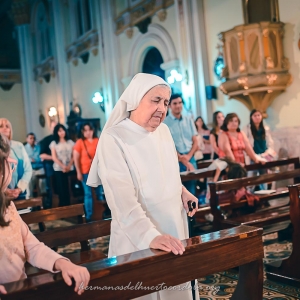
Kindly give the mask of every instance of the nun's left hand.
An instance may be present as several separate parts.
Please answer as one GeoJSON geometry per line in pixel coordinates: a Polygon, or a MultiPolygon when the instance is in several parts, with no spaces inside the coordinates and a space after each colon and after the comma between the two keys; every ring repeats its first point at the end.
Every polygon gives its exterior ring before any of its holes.
{"type": "Polygon", "coordinates": [[[182,187],[182,193],[181,197],[182,199],[183,205],[186,211],[189,215],[189,217],[191,217],[197,212],[198,208],[198,199],[193,195],[183,186],[182,187]],[[191,201],[195,203],[195,208],[191,211],[189,211],[188,202],[191,201]]]}

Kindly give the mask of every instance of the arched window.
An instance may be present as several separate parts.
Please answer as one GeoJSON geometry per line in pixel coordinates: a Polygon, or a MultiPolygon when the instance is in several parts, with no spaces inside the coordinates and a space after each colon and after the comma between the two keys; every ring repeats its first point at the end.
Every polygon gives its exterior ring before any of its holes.
{"type": "Polygon", "coordinates": [[[77,37],[81,36],[92,29],[91,11],[90,8],[90,1],[88,0],[77,0],[75,8],[76,16],[76,25],[77,37]]]}
{"type": "Polygon", "coordinates": [[[35,18],[35,32],[36,38],[35,36],[36,45],[37,63],[40,63],[45,60],[49,57],[52,56],[52,51],[49,26],[47,12],[43,3],[41,1],[38,5],[35,18]]]}
{"type": "Polygon", "coordinates": [[[159,76],[164,79],[165,79],[165,71],[161,69],[160,65],[163,63],[163,59],[161,54],[157,48],[153,47],[147,52],[147,53],[144,59],[142,70],[143,73],[148,73],[153,74],[159,76]]]}

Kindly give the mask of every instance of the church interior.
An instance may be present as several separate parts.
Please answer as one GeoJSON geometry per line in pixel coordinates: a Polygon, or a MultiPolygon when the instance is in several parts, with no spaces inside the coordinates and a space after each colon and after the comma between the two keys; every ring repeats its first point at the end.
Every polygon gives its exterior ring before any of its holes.
{"type": "MultiPolygon", "coordinates": [[[[300,299],[300,125],[298,111],[300,103],[300,2],[296,0],[0,0],[0,164],[0,214],[5,214],[1,202],[14,203],[21,220],[35,238],[76,265],[86,267],[90,275],[88,287],[80,297],[84,299],[205,300],[260,300],[264,299],[285,300],[300,299]],[[164,214],[155,211],[161,204],[156,198],[168,193],[178,195],[169,187],[178,179],[182,193],[179,199],[184,213],[185,235],[176,234],[186,251],[180,256],[148,243],[145,247],[135,245],[135,241],[126,230],[137,215],[136,206],[159,233],[164,214]],[[162,109],[158,126],[143,125],[143,102],[154,89],[158,94],[157,108],[150,120],[162,109]],[[130,178],[136,204],[130,209],[121,203],[133,203],[127,195],[129,188],[123,187],[126,173],[130,178]],[[11,181],[4,192],[5,174],[1,155],[12,167],[11,181]],[[173,292],[162,291],[162,284],[168,287],[181,287],[184,282],[189,282],[189,297],[174,288],[173,292]],[[167,135],[158,146],[152,143],[158,130],[167,130],[167,135]],[[164,157],[171,136],[170,169],[164,157]],[[137,96],[144,89],[136,105],[124,98],[137,96]],[[9,159],[3,154],[6,139],[10,147],[9,159]],[[98,184],[90,184],[94,165],[98,184]],[[128,140],[124,132],[131,130],[135,132],[128,140]],[[121,103],[127,106],[120,120],[121,103]],[[121,230],[131,246],[126,248],[121,230]],[[133,155],[135,146],[142,160],[133,155]],[[160,175],[150,180],[156,169],[160,175]],[[108,163],[113,154],[117,156],[114,162],[108,163]],[[141,285],[160,289],[142,289],[141,285]],[[184,200],[185,191],[192,199],[184,200]]],[[[7,250],[16,253],[17,242],[5,237],[7,226],[0,215],[0,299],[78,299],[73,288],[64,283],[64,277],[28,260],[30,250],[25,247],[22,267],[24,275],[9,281],[1,268],[7,250]]],[[[173,205],[165,203],[164,209],[177,211],[175,200],[173,205]]],[[[149,232],[141,236],[138,245],[144,245],[149,232]]],[[[137,221],[135,228],[142,227],[137,221]]]]}

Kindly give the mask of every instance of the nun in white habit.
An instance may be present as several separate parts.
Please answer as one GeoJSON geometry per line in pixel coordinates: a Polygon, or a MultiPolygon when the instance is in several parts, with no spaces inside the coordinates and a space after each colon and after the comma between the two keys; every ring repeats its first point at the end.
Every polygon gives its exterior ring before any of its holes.
{"type": "MultiPolygon", "coordinates": [[[[171,134],[167,126],[162,123],[166,115],[171,92],[169,85],[162,79],[155,75],[139,73],[132,80],[116,104],[104,128],[99,141],[88,179],[87,184],[94,187],[102,183],[104,189],[107,202],[111,210],[112,218],[109,251],[109,257],[128,253],[149,248],[165,250],[180,255],[184,252],[184,247],[180,240],[188,238],[187,211],[187,203],[190,199],[197,204],[198,200],[182,186],[179,171],[177,154],[171,134]]],[[[191,290],[177,291],[168,291],[164,290],[138,298],[145,300],[188,300],[193,298],[191,290]]],[[[194,208],[193,214],[197,211],[194,208]]]]}

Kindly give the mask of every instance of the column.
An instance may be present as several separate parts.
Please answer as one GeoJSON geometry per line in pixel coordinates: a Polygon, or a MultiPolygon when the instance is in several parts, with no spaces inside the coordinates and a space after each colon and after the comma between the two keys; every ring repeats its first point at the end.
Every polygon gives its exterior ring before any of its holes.
{"type": "Polygon", "coordinates": [[[37,96],[36,83],[34,80],[33,67],[33,57],[30,28],[30,24],[23,24],[18,26],[17,25],[19,47],[20,55],[21,69],[22,81],[23,97],[25,113],[26,121],[26,128],[27,132],[34,132],[38,139],[42,138],[41,133],[41,127],[39,123],[39,108],[37,96]]]}
{"type": "Polygon", "coordinates": [[[208,61],[206,42],[204,15],[203,0],[193,0],[189,1],[177,0],[175,3],[175,7],[177,18],[177,30],[179,42],[179,55],[181,63],[182,75],[187,71],[188,75],[188,84],[182,84],[183,97],[190,99],[190,107],[194,117],[201,115],[206,123],[211,117],[211,103],[206,100],[205,86],[209,84],[209,73],[207,59],[208,61]]]}
{"type": "Polygon", "coordinates": [[[108,0],[104,0],[102,1],[95,1],[96,18],[96,22],[99,34],[99,53],[101,62],[100,69],[101,67],[103,89],[106,100],[105,107],[106,119],[109,116],[120,95],[121,91],[124,89],[120,86],[121,80],[121,68],[119,52],[118,51],[119,47],[117,42],[117,38],[114,31],[114,25],[113,14],[111,10],[112,2],[108,0]]]}
{"type": "Polygon", "coordinates": [[[65,45],[64,27],[63,16],[63,12],[62,1],[58,0],[52,0],[53,8],[54,25],[55,45],[55,52],[57,73],[58,81],[57,94],[59,114],[61,123],[65,123],[70,112],[70,104],[73,100],[73,96],[69,68],[68,64],[66,60],[65,45]]]}

